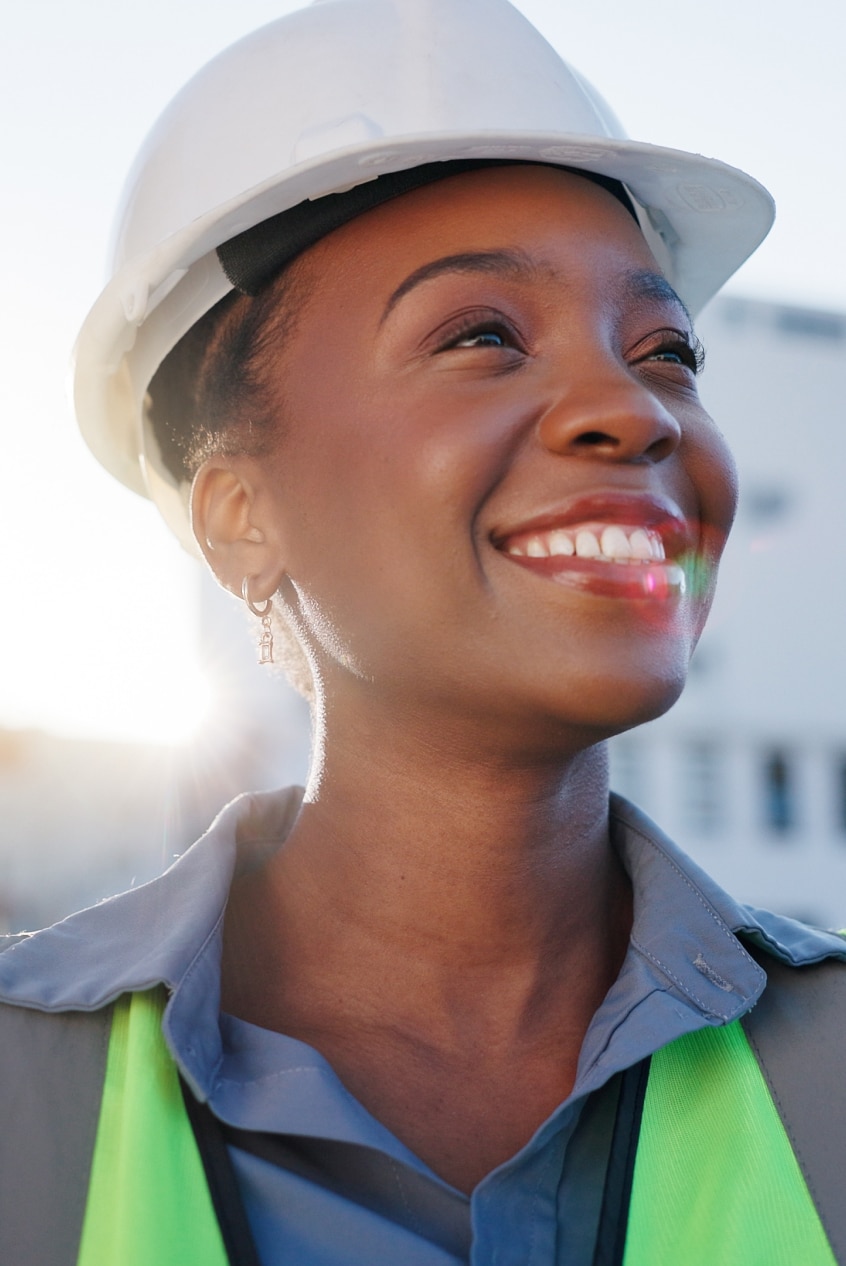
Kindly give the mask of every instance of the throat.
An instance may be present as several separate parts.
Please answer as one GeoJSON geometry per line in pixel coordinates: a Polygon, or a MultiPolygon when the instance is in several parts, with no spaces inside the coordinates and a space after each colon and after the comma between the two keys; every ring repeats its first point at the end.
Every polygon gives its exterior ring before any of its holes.
{"type": "Polygon", "coordinates": [[[356,1061],[355,1070],[341,1076],[361,1103],[435,1173],[452,1186],[468,1195],[489,1173],[521,1151],[541,1125],[570,1094],[575,1074],[556,1059],[531,1060],[519,1057],[492,1067],[490,1062],[475,1061],[468,1067],[444,1067],[413,1059],[399,1062],[395,1057],[379,1076],[363,1076],[360,1070],[367,1062],[356,1061]]]}
{"type": "Polygon", "coordinates": [[[255,953],[233,973],[232,961],[241,954],[230,936],[224,961],[224,1008],[242,1019],[307,1043],[323,1055],[352,1096],[443,1180],[468,1195],[489,1172],[522,1150],[539,1127],[572,1092],[585,1033],[623,963],[629,928],[629,906],[623,895],[615,918],[593,937],[570,944],[532,967],[484,963],[457,954],[449,972],[421,962],[420,954],[375,953],[360,946],[343,956],[326,944],[332,939],[317,929],[315,941],[285,942],[285,956],[279,955],[279,943],[261,945],[253,918],[249,941],[255,953]]]}
{"type": "Polygon", "coordinates": [[[578,1050],[563,1035],[542,1045],[521,1043],[482,1046],[469,1039],[457,1050],[444,1050],[432,1042],[385,1027],[316,1029],[296,1027],[295,1036],[318,1050],[356,1100],[439,1177],[468,1196],[490,1172],[513,1157],[569,1095],[574,1083],[578,1050]]]}
{"type": "Polygon", "coordinates": [[[309,1043],[323,1055],[360,1103],[449,1184],[465,1192],[519,1150],[572,1090],[584,1036],[625,956],[631,924],[631,887],[607,835],[607,805],[603,792],[573,803],[564,828],[541,805],[528,812],[514,822],[481,821],[465,805],[417,805],[413,814],[403,797],[379,796],[384,812],[369,811],[366,830],[333,804],[306,806],[286,844],[233,883],[225,921],[221,1005],[236,1017],[309,1043]]]}

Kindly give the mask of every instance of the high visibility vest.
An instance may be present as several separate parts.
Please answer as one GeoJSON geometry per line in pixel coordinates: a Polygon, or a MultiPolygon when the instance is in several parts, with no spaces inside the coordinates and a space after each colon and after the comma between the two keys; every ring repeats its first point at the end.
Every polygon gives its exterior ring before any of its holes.
{"type": "MultiPolygon", "coordinates": [[[[704,1029],[676,1040],[652,1057],[635,1164],[624,1263],[630,1266],[836,1266],[835,1259],[778,1114],[739,1021],[723,1027],[704,1029]]],[[[183,1102],[176,1068],[160,1032],[165,993],[158,990],[124,996],[115,1008],[102,1101],[78,1262],[83,1266],[227,1266],[227,1258],[194,1136],[183,1102]]]]}

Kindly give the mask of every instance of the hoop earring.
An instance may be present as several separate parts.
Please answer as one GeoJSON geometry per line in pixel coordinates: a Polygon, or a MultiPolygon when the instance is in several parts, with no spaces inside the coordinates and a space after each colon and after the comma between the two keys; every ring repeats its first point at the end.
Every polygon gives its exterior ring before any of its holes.
{"type": "Polygon", "coordinates": [[[258,663],[262,665],[274,663],[273,650],[272,616],[273,606],[272,599],[268,598],[260,609],[250,600],[249,591],[250,577],[245,577],[242,584],[242,597],[250,612],[261,620],[262,629],[258,643],[259,656],[258,663]]]}

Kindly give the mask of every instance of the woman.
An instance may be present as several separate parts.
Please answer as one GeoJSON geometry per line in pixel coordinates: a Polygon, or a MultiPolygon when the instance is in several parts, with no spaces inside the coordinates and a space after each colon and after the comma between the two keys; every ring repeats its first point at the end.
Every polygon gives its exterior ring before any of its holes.
{"type": "Polygon", "coordinates": [[[8,949],[0,964],[19,1066],[15,1131],[29,1142],[7,1185],[19,1261],[137,1262],[392,1263],[833,1262],[831,1245],[741,1028],[766,979],[748,949],[798,964],[846,957],[840,939],[737,906],[627,804],[609,798],[604,740],[665,711],[676,698],[705,618],[736,495],[731,457],[695,391],[700,352],[685,304],[699,305],[756,244],[770,220],[768,199],[752,181],[717,164],[620,140],[603,105],[502,0],[345,0],[293,15],[233,49],[186,90],[154,135],[131,190],[114,279],[82,331],[77,402],[90,441],[111,470],[154,497],[185,540],[187,520],[214,575],[262,620],[262,657],[283,656],[314,701],[314,759],[307,791],[242,798],[163,878],[8,949]],[[25,1206],[60,1147],[69,1159],[35,1214],[25,1206]],[[28,1094],[49,1097],[48,1127],[32,1128],[28,1094]]]}

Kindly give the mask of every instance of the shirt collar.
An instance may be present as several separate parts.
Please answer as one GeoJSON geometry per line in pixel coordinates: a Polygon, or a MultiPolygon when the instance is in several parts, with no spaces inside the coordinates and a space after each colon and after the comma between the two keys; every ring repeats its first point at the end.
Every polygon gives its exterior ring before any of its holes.
{"type": "MultiPolygon", "coordinates": [[[[788,917],[737,902],[654,824],[643,812],[620,796],[611,793],[612,832],[634,886],[636,919],[635,936],[638,946],[647,956],[666,942],[667,910],[646,899],[651,886],[669,881],[670,887],[691,918],[685,943],[685,957],[700,977],[708,978],[708,967],[718,966],[697,960],[706,947],[697,947],[695,936],[710,926],[719,935],[714,949],[728,949],[730,958],[735,953],[735,936],[794,966],[808,965],[833,957],[846,960],[846,940],[835,932],[810,926],[788,917]],[[698,907],[701,918],[694,918],[694,910],[684,899],[685,889],[698,907]],[[645,916],[639,923],[637,914],[645,916]]],[[[724,980],[711,982],[723,993],[731,975],[728,971],[724,980]]],[[[681,947],[677,922],[673,919],[673,943],[681,947]]],[[[685,970],[684,981],[695,989],[695,979],[685,970]]],[[[717,998],[710,994],[718,1015],[724,1013],[717,998]]]]}
{"type": "MultiPolygon", "coordinates": [[[[252,866],[286,837],[299,811],[303,791],[296,789],[240,797],[224,809],[206,834],[160,877],[24,939],[0,955],[0,999],[44,1010],[95,1010],[127,991],[144,990],[163,983],[173,992],[164,1028],[206,1034],[205,1043],[188,1055],[187,1073],[199,1088],[219,1061],[219,1027],[206,1021],[219,1010],[219,962],[222,919],[234,869],[252,866]]],[[[685,1017],[680,1030],[732,1020],[750,1007],[763,989],[766,977],[737,937],[747,940],[788,963],[803,964],[834,956],[846,959],[846,942],[837,936],[735,902],[636,808],[617,796],[611,796],[612,837],[633,882],[635,916],[631,947],[621,976],[606,998],[603,1028],[613,1032],[615,995],[629,1007],[633,972],[640,993],[663,992],[669,1013],[685,1017]]],[[[605,1041],[586,1043],[585,1058],[591,1066],[601,1065],[605,1041]]]]}

